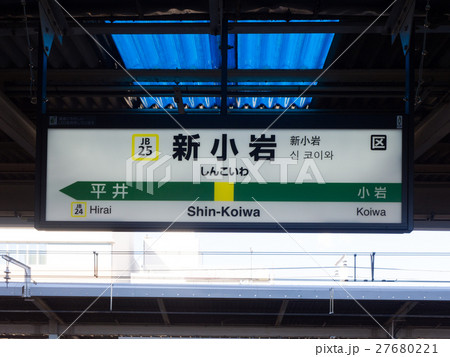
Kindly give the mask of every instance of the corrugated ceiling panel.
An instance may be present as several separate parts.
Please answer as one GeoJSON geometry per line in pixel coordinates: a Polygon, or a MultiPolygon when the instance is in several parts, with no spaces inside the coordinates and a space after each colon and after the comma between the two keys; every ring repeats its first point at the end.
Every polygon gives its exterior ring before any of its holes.
{"type": "Polygon", "coordinates": [[[163,35],[113,35],[113,38],[125,64],[128,69],[220,69],[219,37],[203,34],[165,34],[163,35]]]}
{"type": "MultiPolygon", "coordinates": [[[[231,48],[228,55],[228,68],[247,69],[315,69],[322,68],[328,53],[334,34],[241,34],[228,36],[229,44],[231,48]]],[[[163,35],[112,35],[127,69],[219,69],[221,64],[220,47],[220,37],[203,34],[167,34],[163,35]]],[[[280,97],[276,98],[252,97],[228,98],[228,105],[241,108],[246,104],[252,108],[256,108],[263,104],[267,109],[278,105],[284,108],[289,106],[294,102],[295,98],[280,97]]],[[[206,108],[210,108],[215,105],[220,106],[220,98],[188,98],[183,98],[183,102],[191,108],[197,107],[201,104],[206,108]]],[[[176,103],[172,97],[165,97],[151,98],[140,98],[146,108],[156,104],[159,107],[166,107],[170,104],[176,109],[176,103]]],[[[257,83],[245,82],[248,83],[262,85],[278,84],[283,85],[304,85],[310,83],[298,82],[271,82],[257,83]]],[[[311,103],[311,98],[300,98],[294,103],[301,108],[311,103]]],[[[176,85],[168,82],[151,83],[142,84],[176,85]]],[[[204,82],[190,83],[197,84],[209,85],[218,83],[204,82]]],[[[229,83],[232,85],[245,83],[229,83]]],[[[186,83],[176,83],[182,85],[186,83]]]]}

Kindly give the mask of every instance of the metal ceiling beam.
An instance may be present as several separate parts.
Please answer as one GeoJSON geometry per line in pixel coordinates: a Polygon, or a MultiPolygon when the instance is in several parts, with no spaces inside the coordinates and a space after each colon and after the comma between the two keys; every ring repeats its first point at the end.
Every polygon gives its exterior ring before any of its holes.
{"type": "MultiPolygon", "coordinates": [[[[71,85],[91,83],[101,85],[126,83],[130,85],[133,81],[124,71],[112,69],[48,69],[48,85],[71,85]]],[[[320,78],[320,83],[396,83],[403,84],[405,76],[403,69],[330,69],[320,78]]],[[[246,70],[228,69],[228,82],[272,82],[313,81],[321,74],[322,70],[318,69],[292,70],[277,69],[273,70],[246,70]]],[[[128,71],[140,82],[220,82],[221,74],[220,69],[214,70],[167,70],[140,69],[128,71]]],[[[0,71],[0,83],[4,83],[9,86],[13,83],[29,83],[29,74],[28,70],[8,69],[0,71]]],[[[434,85],[447,85],[450,80],[450,69],[424,69],[423,74],[423,80],[434,85]]]]}
{"type": "Polygon", "coordinates": [[[450,175],[450,164],[415,164],[414,167],[414,173],[417,174],[428,174],[432,175],[439,174],[446,174],[450,175]]]}
{"type": "MultiPolygon", "coordinates": [[[[320,33],[359,34],[367,28],[368,23],[363,22],[357,23],[333,22],[323,22],[319,23],[309,22],[299,22],[269,23],[256,22],[254,23],[230,23],[230,34],[273,33],[320,33]]],[[[87,23],[85,27],[92,34],[210,34],[212,24],[208,23],[152,23],[138,24],[134,23],[90,24],[87,23]]],[[[384,32],[384,25],[374,25],[367,32],[380,34],[384,32]]],[[[78,27],[72,27],[73,34],[84,34],[83,30],[78,27]]]]}
{"type": "Polygon", "coordinates": [[[1,151],[6,150],[11,150],[13,151],[19,149],[20,147],[16,142],[12,141],[3,141],[1,142],[0,143],[0,149],[1,151]]]}
{"type": "Polygon", "coordinates": [[[9,100],[4,93],[0,91],[0,130],[4,131],[8,136],[16,142],[27,152],[34,157],[35,153],[36,129],[34,125],[20,109],[9,100]]]}
{"type": "MultiPolygon", "coordinates": [[[[229,32],[230,34],[261,33],[325,33],[348,34],[358,34],[365,30],[370,22],[350,22],[340,21],[342,22],[320,23],[296,23],[291,22],[266,24],[268,23],[233,23],[229,32]]],[[[211,34],[213,23],[211,19],[211,23],[140,23],[136,24],[118,23],[113,24],[97,23],[99,24],[85,23],[83,26],[92,34],[202,34],[211,34]]],[[[11,26],[0,29],[0,36],[22,36],[26,35],[26,29],[19,27],[11,26]]],[[[439,24],[434,27],[427,30],[428,34],[450,33],[450,25],[439,24]]],[[[381,22],[369,29],[366,33],[378,34],[382,34],[386,32],[385,23],[381,22]]],[[[67,30],[74,35],[83,35],[86,33],[82,29],[77,26],[73,25],[67,30]]],[[[29,30],[31,34],[38,33],[38,26],[32,26],[29,30]]],[[[423,26],[417,26],[416,33],[424,33],[423,26]]]]}
{"type": "Polygon", "coordinates": [[[35,169],[35,164],[33,163],[0,163],[0,173],[34,173],[35,169]]]}
{"type": "Polygon", "coordinates": [[[423,120],[421,125],[416,128],[414,138],[415,142],[414,155],[414,160],[421,156],[434,145],[438,143],[439,141],[450,133],[450,102],[446,102],[437,108],[423,120]]]}
{"type": "MultiPolygon", "coordinates": [[[[416,182],[414,186],[414,193],[415,207],[414,211],[416,220],[423,220],[423,217],[430,221],[439,220],[445,220],[450,214],[450,182],[432,183],[434,182],[416,182]]],[[[450,223],[450,218],[446,221],[450,223]]],[[[449,229],[448,225],[446,229],[449,229]]]]}
{"type": "Polygon", "coordinates": [[[0,180],[0,211],[11,211],[15,212],[22,211],[34,211],[34,183],[23,183],[19,182],[15,183],[10,182],[8,183],[4,180],[0,180]]]}
{"type": "MultiPolygon", "coordinates": [[[[242,18],[259,17],[265,18],[269,17],[290,18],[312,16],[321,18],[326,17],[347,16],[368,17],[372,18],[382,13],[386,7],[386,1],[369,1],[363,3],[359,0],[333,1],[323,1],[319,6],[309,0],[297,0],[295,1],[280,1],[267,3],[272,7],[262,7],[261,1],[246,1],[239,10],[242,18]]],[[[62,3],[70,5],[72,16],[79,17],[101,18],[106,16],[118,18],[123,17],[136,18],[138,14],[134,6],[125,6],[123,0],[89,1],[66,0],[62,3]]],[[[159,19],[165,16],[179,17],[183,15],[187,16],[191,15],[197,18],[208,19],[208,3],[204,1],[192,1],[188,3],[170,1],[166,3],[142,1],[142,13],[147,17],[155,17],[159,19]]],[[[20,16],[20,7],[18,10],[15,1],[4,1],[5,19],[6,14],[20,16]]],[[[433,5],[445,9],[446,0],[434,0],[433,5]]],[[[235,11],[234,2],[225,8],[230,13],[235,11]]],[[[423,16],[423,9],[418,9],[418,14],[423,16]]]]}
{"type": "MultiPolygon", "coordinates": [[[[174,92],[173,86],[163,85],[143,86],[144,90],[139,86],[116,86],[112,85],[102,86],[47,86],[47,97],[54,97],[70,96],[77,97],[90,97],[102,95],[120,97],[145,97],[150,93],[155,97],[174,97],[177,104],[182,102],[183,97],[206,97],[210,96],[217,97],[221,97],[221,88],[219,85],[213,86],[189,85],[178,86],[174,92]]],[[[384,98],[389,97],[404,98],[404,88],[399,86],[387,86],[383,85],[377,86],[353,86],[339,85],[341,86],[313,86],[306,92],[304,96],[324,97],[371,97],[369,98],[378,97],[384,98]]],[[[297,97],[308,86],[264,86],[240,85],[238,86],[228,86],[227,92],[229,97],[297,97]]],[[[10,86],[7,93],[9,97],[25,97],[27,94],[28,87],[24,86],[10,86]]],[[[439,88],[433,88],[433,92],[439,91],[439,88]]]]}

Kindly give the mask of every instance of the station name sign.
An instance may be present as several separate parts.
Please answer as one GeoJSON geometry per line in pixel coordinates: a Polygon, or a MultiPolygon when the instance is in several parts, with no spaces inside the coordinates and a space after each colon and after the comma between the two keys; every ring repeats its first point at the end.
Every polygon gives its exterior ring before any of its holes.
{"type": "Polygon", "coordinates": [[[286,231],[291,232],[312,231],[383,231],[408,232],[406,205],[407,200],[403,117],[396,115],[377,117],[352,116],[324,118],[287,115],[284,124],[267,128],[270,118],[233,117],[226,120],[200,114],[198,118],[182,120],[175,125],[169,117],[151,115],[125,118],[50,115],[42,140],[42,183],[39,195],[41,209],[36,222],[37,228],[88,229],[230,231],[286,231]]]}

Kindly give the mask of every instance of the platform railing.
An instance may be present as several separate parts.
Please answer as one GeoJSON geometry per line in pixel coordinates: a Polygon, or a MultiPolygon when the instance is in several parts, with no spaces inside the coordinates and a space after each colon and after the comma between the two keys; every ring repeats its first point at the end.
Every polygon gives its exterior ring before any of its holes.
{"type": "MultiPolygon", "coordinates": [[[[424,252],[410,253],[388,252],[283,252],[243,251],[114,251],[67,251],[63,249],[52,251],[0,251],[0,255],[7,255],[31,267],[31,278],[33,283],[48,282],[64,282],[71,283],[84,282],[156,283],[161,284],[167,283],[242,284],[305,284],[305,282],[321,282],[336,281],[352,283],[377,283],[392,282],[415,283],[450,283],[450,252],[424,252]]],[[[18,267],[10,266],[9,279],[10,285],[24,280],[24,271],[18,267]]],[[[3,275],[0,284],[5,283],[3,275]]]]}

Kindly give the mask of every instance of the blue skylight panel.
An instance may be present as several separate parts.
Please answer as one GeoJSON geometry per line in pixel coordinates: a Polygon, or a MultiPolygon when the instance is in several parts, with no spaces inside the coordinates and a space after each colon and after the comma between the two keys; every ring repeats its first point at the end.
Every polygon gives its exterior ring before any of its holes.
{"type": "Polygon", "coordinates": [[[315,69],[322,68],[328,53],[333,38],[333,34],[238,34],[238,67],[241,69],[315,69]]]}
{"type": "MultiPolygon", "coordinates": [[[[247,69],[322,69],[335,34],[239,34],[229,35],[228,68],[247,69]]],[[[126,68],[131,69],[217,69],[221,68],[220,43],[220,37],[203,34],[166,34],[164,35],[112,35],[126,68]]],[[[228,98],[228,105],[237,108],[241,108],[246,104],[252,108],[256,108],[263,104],[267,109],[278,105],[285,108],[291,105],[296,98],[278,97],[242,97],[240,98],[228,98]]],[[[183,97],[184,104],[196,109],[200,104],[206,108],[210,108],[215,105],[220,106],[220,98],[209,97],[183,97]]],[[[141,98],[144,107],[150,108],[155,104],[159,107],[176,106],[175,100],[171,97],[149,98],[141,98]]],[[[229,83],[233,85],[243,85],[247,84],[258,85],[309,85],[304,82],[253,82],[229,83]]],[[[148,85],[196,85],[217,85],[220,83],[205,82],[177,83],[147,82],[148,85]]],[[[311,98],[300,98],[294,103],[301,108],[311,103],[311,98]]]]}
{"type": "Polygon", "coordinates": [[[163,35],[112,35],[124,63],[128,69],[216,69],[220,68],[221,60],[216,37],[204,34],[165,34],[163,35]]]}
{"type": "MultiPolygon", "coordinates": [[[[288,70],[301,69],[322,69],[334,36],[333,34],[239,34],[237,42],[238,64],[238,69],[284,69],[288,70]]],[[[256,101],[251,98],[241,98],[236,100],[237,104],[239,108],[246,104],[253,108],[259,107],[261,104],[268,108],[278,105],[284,108],[288,107],[295,103],[297,107],[303,108],[311,103],[312,98],[308,97],[297,98],[277,97],[261,97],[256,101]]],[[[238,85],[248,84],[259,85],[309,85],[311,82],[242,82],[238,85]]]]}

